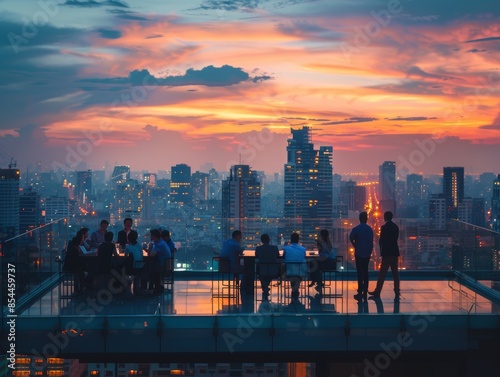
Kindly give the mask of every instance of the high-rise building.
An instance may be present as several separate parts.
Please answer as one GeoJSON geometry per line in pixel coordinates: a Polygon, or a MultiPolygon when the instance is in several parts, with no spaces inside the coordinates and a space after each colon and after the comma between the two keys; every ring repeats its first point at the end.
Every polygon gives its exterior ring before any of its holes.
{"type": "Polygon", "coordinates": [[[191,167],[185,164],[178,164],[173,166],[171,171],[170,194],[170,201],[177,204],[181,205],[190,205],[192,201],[191,184],[191,167]]]}
{"type": "Polygon", "coordinates": [[[230,174],[228,178],[222,182],[222,214],[223,220],[222,225],[224,238],[230,238],[233,231],[239,229],[242,233],[242,243],[246,248],[253,247],[260,243],[260,232],[259,221],[261,205],[261,188],[260,183],[256,177],[256,173],[247,165],[233,165],[230,170],[230,174]]]}
{"type": "Polygon", "coordinates": [[[75,193],[76,199],[80,205],[85,204],[89,202],[89,197],[92,193],[92,170],[87,170],[85,171],[77,171],[76,173],[77,177],[76,178],[77,180],[75,189],[75,193]]]}
{"type": "Polygon", "coordinates": [[[156,187],[157,178],[157,174],[155,173],[150,173],[148,172],[143,174],[143,178],[142,181],[149,187],[156,187]]]}
{"type": "Polygon", "coordinates": [[[30,187],[22,192],[19,198],[19,232],[22,233],[29,231],[39,226],[41,222],[40,199],[40,195],[30,187]]]}
{"type": "Polygon", "coordinates": [[[12,169],[0,169],[0,238],[9,238],[19,233],[19,203],[20,171],[17,169],[12,169]]]}
{"type": "Polygon", "coordinates": [[[130,179],[130,167],[127,165],[116,165],[113,170],[110,180],[113,187],[116,187],[117,184],[124,182],[130,179]]]}
{"type": "Polygon", "coordinates": [[[131,179],[125,182],[120,183],[116,186],[115,199],[111,206],[110,220],[113,222],[118,222],[128,217],[133,218],[137,218],[141,216],[143,207],[144,185],[136,180],[131,179]]]}
{"type": "Polygon", "coordinates": [[[212,200],[220,200],[221,198],[221,180],[217,171],[213,168],[212,167],[209,171],[209,199],[212,200]]]}
{"type": "Polygon", "coordinates": [[[493,181],[492,195],[491,202],[492,207],[491,214],[491,219],[492,227],[494,231],[500,232],[500,175],[499,173],[497,179],[493,181]]]}
{"type": "Polygon", "coordinates": [[[406,187],[407,191],[406,206],[415,206],[421,204],[424,198],[423,193],[423,176],[418,174],[408,174],[406,178],[406,187]]]}
{"type": "Polygon", "coordinates": [[[329,146],[322,146],[319,150],[315,150],[311,138],[311,131],[310,127],[305,126],[299,129],[291,129],[292,138],[288,139],[287,152],[287,161],[284,167],[285,182],[284,187],[284,217],[290,219],[286,226],[285,233],[298,232],[301,236],[301,242],[306,245],[312,245],[318,232],[322,228],[331,229],[333,211],[332,192],[333,188],[332,175],[332,158],[333,148],[329,146]]]}
{"type": "Polygon", "coordinates": [[[197,172],[193,173],[191,178],[192,196],[193,202],[197,203],[205,201],[209,199],[209,174],[197,171],[197,172]]]}
{"type": "Polygon", "coordinates": [[[42,213],[45,218],[45,223],[47,223],[58,220],[64,218],[68,218],[70,213],[70,205],[68,197],[60,197],[54,196],[52,197],[48,197],[44,200],[43,205],[44,208],[42,213]]]}
{"type": "Polygon", "coordinates": [[[385,161],[379,168],[379,200],[382,212],[389,211],[393,212],[393,214],[396,214],[396,163],[393,161],[385,161]]]}
{"type": "Polygon", "coordinates": [[[458,218],[458,208],[464,197],[464,167],[443,167],[443,191],[444,197],[446,201],[447,211],[447,218],[458,218]]]}
{"type": "Polygon", "coordinates": [[[444,230],[446,227],[446,201],[443,194],[438,194],[436,195],[432,195],[429,201],[429,228],[432,230],[444,230]]]}

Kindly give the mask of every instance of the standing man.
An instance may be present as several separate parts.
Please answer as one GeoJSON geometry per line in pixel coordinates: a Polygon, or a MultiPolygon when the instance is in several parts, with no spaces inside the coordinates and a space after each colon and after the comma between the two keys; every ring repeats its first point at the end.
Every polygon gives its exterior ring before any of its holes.
{"type": "Polygon", "coordinates": [[[382,260],[381,266],[378,277],[376,289],[371,292],[367,292],[372,296],[379,297],[384,283],[387,272],[390,266],[394,279],[395,300],[399,300],[400,294],[400,283],[398,267],[398,261],[400,253],[398,245],[399,229],[397,225],[392,221],[393,213],[389,211],[384,213],[384,221],[386,222],[381,228],[379,243],[382,260]]]}
{"type": "Polygon", "coordinates": [[[119,231],[118,234],[117,242],[120,246],[122,251],[123,250],[124,250],[126,245],[130,243],[128,239],[128,236],[131,231],[133,220],[130,218],[125,218],[124,221],[124,229],[119,231]]]}
{"type": "Polygon", "coordinates": [[[361,212],[359,215],[359,220],[360,224],[353,228],[349,236],[350,241],[354,248],[355,252],[355,256],[358,284],[357,294],[353,296],[358,301],[364,298],[366,299],[367,295],[369,282],[368,269],[369,263],[373,249],[373,230],[367,223],[368,216],[367,212],[361,212]]]}

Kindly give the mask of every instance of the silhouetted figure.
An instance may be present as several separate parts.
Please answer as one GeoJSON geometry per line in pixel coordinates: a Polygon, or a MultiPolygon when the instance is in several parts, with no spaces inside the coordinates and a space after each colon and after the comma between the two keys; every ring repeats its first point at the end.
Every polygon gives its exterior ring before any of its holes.
{"type": "Polygon", "coordinates": [[[315,289],[319,292],[321,292],[323,285],[321,272],[323,267],[326,263],[329,260],[335,264],[336,254],[329,236],[328,230],[322,229],[319,234],[317,241],[318,253],[319,253],[318,257],[311,261],[310,266],[310,270],[309,275],[311,281],[309,285],[311,287],[316,285],[315,289]]]}
{"type": "Polygon", "coordinates": [[[367,297],[369,281],[368,269],[369,263],[373,249],[373,230],[367,223],[368,216],[367,212],[361,212],[359,215],[360,224],[353,228],[349,236],[350,241],[354,247],[358,284],[357,294],[353,296],[357,301],[367,297]]]}
{"type": "Polygon", "coordinates": [[[240,257],[243,253],[243,249],[240,244],[242,236],[242,231],[236,230],[232,232],[232,238],[225,241],[222,247],[221,251],[220,256],[225,258],[229,258],[230,264],[230,271],[233,275],[235,284],[239,286],[239,274],[243,273],[243,268],[240,264],[240,257]]]}
{"type": "Polygon", "coordinates": [[[97,251],[97,255],[99,263],[100,271],[101,274],[110,274],[114,264],[112,258],[117,257],[116,248],[112,241],[114,236],[113,232],[106,232],[104,238],[104,242],[100,244],[97,251]]]}
{"type": "Polygon", "coordinates": [[[307,277],[306,251],[305,247],[299,245],[299,234],[295,233],[291,233],[291,243],[284,247],[283,257],[284,257],[286,268],[286,275],[290,282],[292,290],[292,299],[298,299],[300,284],[304,276],[307,277]]]}
{"type": "Polygon", "coordinates": [[[384,213],[384,219],[386,222],[381,228],[379,243],[382,261],[377,281],[377,285],[374,291],[368,293],[374,296],[380,296],[388,269],[391,268],[394,280],[394,290],[396,299],[399,299],[400,295],[400,283],[398,267],[398,261],[400,253],[398,245],[399,229],[397,225],[392,220],[393,216],[392,212],[388,211],[384,213]]]}
{"type": "Polygon", "coordinates": [[[133,222],[134,221],[130,218],[125,218],[123,224],[124,222],[124,229],[119,231],[118,234],[117,238],[117,242],[120,246],[121,250],[124,250],[126,245],[130,242],[129,241],[128,237],[132,229],[131,229],[133,222]]]}
{"type": "Polygon", "coordinates": [[[275,245],[270,245],[270,238],[268,234],[262,234],[261,239],[262,245],[256,248],[255,257],[257,261],[257,272],[259,276],[262,290],[262,299],[264,300],[268,299],[269,293],[269,286],[272,279],[280,276],[281,272],[281,266],[278,259],[279,257],[279,248],[275,245]]]}

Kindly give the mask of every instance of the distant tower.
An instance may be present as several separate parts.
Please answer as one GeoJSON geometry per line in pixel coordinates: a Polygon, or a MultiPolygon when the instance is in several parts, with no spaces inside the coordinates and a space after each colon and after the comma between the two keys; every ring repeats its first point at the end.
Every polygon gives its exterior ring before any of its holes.
{"type": "Polygon", "coordinates": [[[418,174],[408,174],[406,178],[406,186],[407,190],[406,205],[411,206],[415,206],[421,204],[423,199],[423,176],[418,174]]]}
{"type": "Polygon", "coordinates": [[[130,179],[130,167],[126,165],[118,165],[114,167],[112,174],[110,178],[113,187],[114,187],[118,184],[125,182],[130,179]]]}
{"type": "Polygon", "coordinates": [[[315,150],[311,138],[311,131],[310,127],[305,126],[299,129],[291,129],[292,138],[288,139],[287,152],[287,161],[284,167],[284,217],[290,219],[285,230],[287,240],[291,232],[298,232],[301,236],[301,242],[307,246],[313,245],[316,235],[321,228],[331,229],[333,212],[333,175],[332,160],[333,148],[329,146],[322,146],[319,150],[315,150]]]}
{"type": "Polygon", "coordinates": [[[9,238],[18,234],[19,232],[19,203],[20,171],[17,169],[0,169],[0,238],[9,238]]]}
{"type": "Polygon", "coordinates": [[[379,168],[379,200],[382,212],[389,211],[393,212],[394,216],[396,213],[396,163],[393,161],[385,161],[379,168]]]}
{"type": "Polygon", "coordinates": [[[84,204],[88,202],[88,198],[92,193],[92,170],[87,170],[85,171],[77,171],[77,179],[75,196],[79,203],[80,204],[84,204]]]}
{"type": "Polygon", "coordinates": [[[429,200],[429,228],[433,230],[444,230],[446,227],[446,201],[443,194],[439,194],[437,195],[433,195],[429,200]]]}
{"type": "Polygon", "coordinates": [[[197,203],[205,201],[209,199],[209,174],[197,171],[197,172],[193,173],[191,178],[192,198],[194,203],[197,203]]]}
{"type": "Polygon", "coordinates": [[[185,164],[178,164],[173,166],[171,171],[170,198],[171,202],[176,203],[182,206],[186,204],[190,205],[192,201],[191,186],[191,167],[185,164]]]}
{"type": "Polygon", "coordinates": [[[458,217],[458,208],[464,197],[464,167],[443,167],[443,191],[444,197],[446,201],[447,211],[447,218],[449,219],[458,217]]]}
{"type": "Polygon", "coordinates": [[[257,180],[255,171],[251,170],[249,165],[234,165],[231,168],[229,177],[222,182],[222,201],[223,235],[225,239],[230,238],[233,230],[241,230],[243,237],[243,242],[245,247],[254,247],[260,243],[259,237],[260,237],[259,221],[261,206],[261,186],[259,181],[257,180]]]}
{"type": "Polygon", "coordinates": [[[33,229],[39,226],[41,221],[40,200],[40,195],[30,187],[21,193],[19,200],[19,232],[23,233],[33,229]]]}

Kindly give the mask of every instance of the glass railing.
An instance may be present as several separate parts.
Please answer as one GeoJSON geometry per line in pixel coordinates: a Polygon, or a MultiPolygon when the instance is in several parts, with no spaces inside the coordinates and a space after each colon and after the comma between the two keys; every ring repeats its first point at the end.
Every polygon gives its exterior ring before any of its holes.
{"type": "MultiPolygon", "coordinates": [[[[355,269],[354,250],[349,240],[349,234],[353,227],[359,224],[357,217],[344,219],[318,218],[314,219],[282,218],[260,218],[230,219],[211,216],[195,216],[189,217],[170,217],[163,219],[135,219],[133,228],[139,232],[139,242],[146,243],[150,240],[149,230],[160,226],[169,230],[178,250],[174,256],[177,270],[210,271],[212,257],[219,252],[225,239],[230,238],[231,232],[237,229],[242,231],[242,247],[254,250],[260,243],[260,237],[264,232],[270,236],[271,242],[281,248],[289,241],[291,232],[300,233],[300,243],[310,250],[316,249],[316,239],[321,228],[329,231],[331,240],[339,255],[343,256],[345,262],[350,269],[355,269]]],[[[451,233],[445,230],[435,231],[429,228],[429,219],[394,219],[400,228],[400,236],[399,243],[401,251],[400,268],[404,270],[450,270],[452,266],[452,240],[451,233]]],[[[374,242],[375,246],[370,269],[377,270],[381,260],[378,246],[378,236],[383,219],[374,216],[368,220],[376,235],[374,242]]],[[[100,219],[83,218],[79,220],[72,219],[73,224],[70,228],[70,236],[83,226],[87,227],[92,231],[98,228],[100,219]]],[[[120,221],[108,227],[116,237],[122,226],[120,221]]]]}
{"type": "MultiPolygon", "coordinates": [[[[237,228],[243,232],[242,246],[253,251],[260,242],[261,233],[270,234],[271,242],[281,248],[287,243],[292,232],[300,232],[300,242],[310,250],[316,248],[315,238],[321,229],[327,229],[338,256],[343,258],[343,272],[346,280],[356,280],[354,253],[349,237],[350,230],[359,223],[357,218],[345,219],[320,219],[306,220],[281,218],[225,219],[213,217],[198,218],[174,217],[165,220],[154,220],[140,219],[133,224],[140,236],[139,242],[147,243],[150,239],[149,230],[160,226],[169,229],[178,250],[174,256],[175,261],[176,279],[182,279],[183,271],[199,272],[203,280],[211,280],[212,258],[219,253],[224,240],[237,228]]],[[[412,219],[396,219],[400,232],[399,244],[401,252],[400,269],[413,271],[417,274],[427,270],[439,272],[455,270],[462,272],[491,288],[493,281],[498,281],[500,270],[500,234],[493,231],[457,221],[452,221],[447,229],[438,231],[429,228],[428,220],[412,219]]],[[[71,223],[66,219],[62,219],[17,236],[3,240],[1,245],[2,281],[2,303],[4,312],[7,304],[9,281],[14,282],[17,300],[38,292],[50,284],[50,279],[57,279],[61,266],[58,256],[64,256],[65,245],[83,225],[91,232],[99,227],[100,218],[72,218],[71,223]],[[9,280],[9,270],[13,265],[15,278],[9,280]]],[[[382,219],[376,218],[370,220],[375,234],[373,257],[369,267],[374,278],[380,264],[380,257],[377,237],[382,219]]],[[[109,227],[116,237],[122,227],[120,222],[109,227]]]]}
{"type": "Polygon", "coordinates": [[[453,220],[450,225],[450,232],[452,240],[452,266],[455,271],[461,272],[478,281],[490,286],[496,281],[500,281],[500,233],[464,222],[453,220]]]}
{"type": "Polygon", "coordinates": [[[1,286],[3,310],[11,302],[20,303],[41,289],[46,285],[50,285],[50,280],[56,277],[61,265],[59,258],[65,248],[67,237],[67,219],[60,219],[18,235],[1,240],[0,259],[2,271],[1,286]]]}

